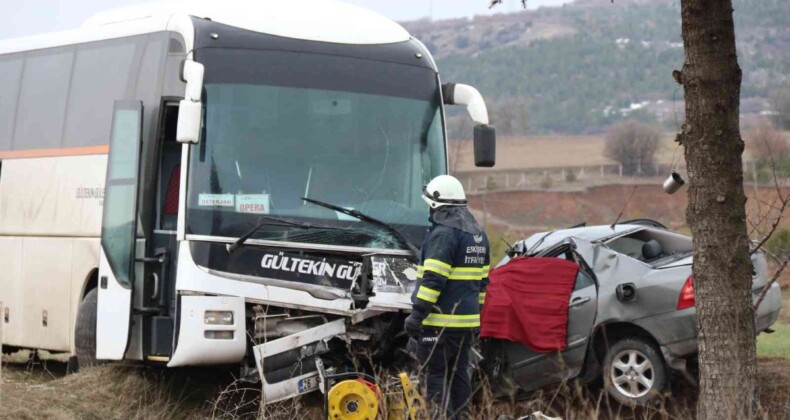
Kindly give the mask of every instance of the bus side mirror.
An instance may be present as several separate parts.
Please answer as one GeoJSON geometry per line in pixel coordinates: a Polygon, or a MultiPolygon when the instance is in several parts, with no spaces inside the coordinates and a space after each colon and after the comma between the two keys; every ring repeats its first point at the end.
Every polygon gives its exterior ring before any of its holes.
{"type": "Polygon", "coordinates": [[[182,80],[186,82],[185,99],[180,101],[176,135],[176,141],[183,143],[198,143],[200,132],[202,116],[202,105],[201,101],[203,85],[204,69],[203,65],[191,60],[184,60],[181,75],[182,80]]]}
{"type": "Polygon", "coordinates": [[[475,165],[479,167],[493,167],[495,164],[495,130],[493,126],[489,125],[489,118],[485,102],[478,90],[471,86],[463,84],[454,84],[451,83],[442,85],[442,94],[444,103],[448,105],[465,105],[471,118],[476,124],[474,131],[474,147],[475,165]]]}
{"type": "Polygon", "coordinates": [[[179,106],[176,136],[176,140],[181,143],[191,143],[196,144],[199,140],[202,116],[202,106],[201,102],[194,102],[185,99],[180,101],[179,106]]]}
{"type": "Polygon", "coordinates": [[[474,126],[474,153],[475,165],[478,167],[493,167],[495,164],[496,151],[495,132],[495,128],[490,125],[481,125],[474,126]]]}
{"type": "Polygon", "coordinates": [[[472,120],[477,124],[489,125],[489,118],[486,105],[484,99],[477,89],[469,85],[449,83],[442,85],[442,91],[444,103],[448,105],[465,105],[472,120]]]}

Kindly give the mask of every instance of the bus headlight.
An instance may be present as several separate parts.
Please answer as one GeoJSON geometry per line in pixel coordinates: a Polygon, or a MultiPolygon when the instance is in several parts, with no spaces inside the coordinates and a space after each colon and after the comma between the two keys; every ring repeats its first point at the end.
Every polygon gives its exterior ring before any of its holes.
{"type": "Polygon", "coordinates": [[[233,311],[205,311],[204,322],[207,325],[233,325],[233,311]]]}

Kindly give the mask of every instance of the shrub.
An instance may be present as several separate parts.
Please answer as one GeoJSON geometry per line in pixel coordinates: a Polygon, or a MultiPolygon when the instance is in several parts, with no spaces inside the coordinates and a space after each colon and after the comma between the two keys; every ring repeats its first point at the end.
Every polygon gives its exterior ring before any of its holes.
{"type": "Polygon", "coordinates": [[[660,139],[660,132],[655,127],[636,121],[626,121],[611,128],[607,134],[604,151],[605,156],[623,165],[623,175],[637,175],[642,176],[649,175],[655,164],[655,155],[660,139]]]}
{"type": "Polygon", "coordinates": [[[497,189],[498,189],[498,185],[494,178],[492,177],[487,177],[486,180],[486,187],[485,187],[487,191],[493,191],[497,189]]]}
{"type": "Polygon", "coordinates": [[[544,177],[541,181],[540,186],[543,189],[548,189],[552,188],[553,184],[553,180],[550,176],[546,176],[548,177],[544,177]]]}

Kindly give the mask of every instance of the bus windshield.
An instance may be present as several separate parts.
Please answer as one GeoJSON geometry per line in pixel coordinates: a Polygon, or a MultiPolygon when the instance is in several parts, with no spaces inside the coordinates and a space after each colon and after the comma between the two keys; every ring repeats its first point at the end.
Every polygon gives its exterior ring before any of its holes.
{"type": "Polygon", "coordinates": [[[336,56],[290,52],[223,49],[205,49],[195,57],[205,64],[204,121],[200,143],[192,148],[188,173],[187,232],[191,234],[237,238],[257,224],[261,214],[313,222],[319,226],[344,226],[352,229],[299,229],[286,225],[264,226],[252,238],[272,240],[374,248],[403,249],[403,244],[386,231],[335,211],[314,205],[301,199],[306,197],[357,210],[393,225],[415,244],[420,242],[428,224],[428,208],[420,198],[421,187],[433,177],[446,172],[446,159],[441,105],[436,75],[429,68],[336,56]]]}

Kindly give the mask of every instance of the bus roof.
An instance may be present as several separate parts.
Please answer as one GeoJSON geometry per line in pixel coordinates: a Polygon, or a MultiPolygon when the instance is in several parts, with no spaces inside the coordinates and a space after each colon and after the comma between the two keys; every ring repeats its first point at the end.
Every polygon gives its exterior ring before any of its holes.
{"type": "Polygon", "coordinates": [[[251,31],[298,39],[347,44],[383,44],[407,41],[410,37],[407,31],[395,22],[375,12],[353,5],[333,0],[290,0],[286,1],[238,0],[177,0],[124,7],[99,13],[87,19],[81,27],[71,30],[0,41],[0,54],[26,51],[169,30],[180,33],[185,39],[187,51],[192,49],[194,30],[189,16],[210,19],[217,22],[251,31]]]}

